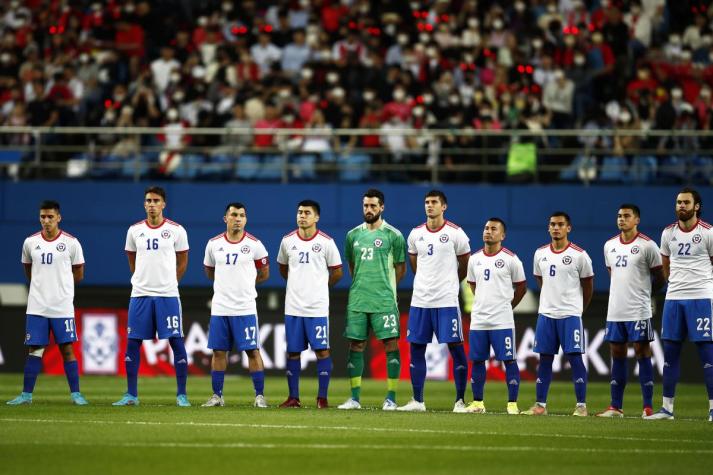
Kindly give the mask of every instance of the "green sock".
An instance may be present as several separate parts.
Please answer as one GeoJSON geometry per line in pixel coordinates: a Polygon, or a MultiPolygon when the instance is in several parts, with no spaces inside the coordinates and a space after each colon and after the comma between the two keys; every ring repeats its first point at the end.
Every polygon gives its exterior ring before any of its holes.
{"type": "Polygon", "coordinates": [[[361,387],[361,383],[364,365],[364,353],[351,350],[348,351],[348,363],[347,367],[350,380],[352,399],[359,402],[361,387]]]}
{"type": "Polygon", "coordinates": [[[387,369],[387,398],[395,402],[396,400],[396,391],[400,375],[400,354],[398,350],[386,353],[387,369]]]}

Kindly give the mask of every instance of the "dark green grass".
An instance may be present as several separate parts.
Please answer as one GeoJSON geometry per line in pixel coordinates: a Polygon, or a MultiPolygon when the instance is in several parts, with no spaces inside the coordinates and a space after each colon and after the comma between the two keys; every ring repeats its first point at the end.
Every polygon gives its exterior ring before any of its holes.
{"type": "MultiPolygon", "coordinates": [[[[570,417],[575,403],[571,384],[553,383],[548,406],[552,416],[543,418],[504,415],[506,392],[504,383],[496,382],[486,386],[487,415],[452,414],[453,388],[451,383],[427,382],[426,401],[429,410],[426,414],[385,413],[380,410],[386,382],[364,380],[362,403],[368,408],[362,411],[314,410],[315,378],[302,380],[302,399],[307,408],[292,410],[274,409],[286,396],[286,384],[283,378],[269,378],[265,387],[270,409],[253,409],[250,378],[227,377],[225,390],[226,408],[200,408],[211,392],[209,378],[190,377],[189,392],[194,408],[176,408],[173,378],[141,379],[140,387],[141,406],[120,408],[110,406],[124,391],[124,381],[118,378],[83,377],[82,389],[92,405],[85,407],[71,406],[64,378],[43,376],[39,378],[32,406],[12,407],[0,404],[0,474],[45,472],[55,474],[200,474],[279,473],[341,474],[352,473],[456,474],[465,473],[550,474],[711,473],[706,468],[713,453],[713,424],[707,422],[708,403],[703,385],[681,385],[676,398],[676,421],[644,421],[640,419],[640,394],[636,380],[628,387],[624,405],[628,417],[622,420],[570,417]]],[[[608,384],[590,384],[588,403],[591,413],[608,405],[608,384]]],[[[5,401],[19,394],[22,375],[0,375],[0,400],[5,401]]],[[[347,380],[332,381],[329,400],[334,407],[349,395],[347,380]]],[[[533,384],[522,384],[519,408],[526,409],[534,399],[533,384]]],[[[400,383],[399,404],[410,398],[410,384],[400,383]]],[[[658,387],[655,402],[661,400],[658,387]]]]}

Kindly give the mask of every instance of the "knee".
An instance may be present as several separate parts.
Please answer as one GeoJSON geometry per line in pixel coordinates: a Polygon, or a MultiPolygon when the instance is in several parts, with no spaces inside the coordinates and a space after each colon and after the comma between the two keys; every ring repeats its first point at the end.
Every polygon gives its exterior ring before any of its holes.
{"type": "Polygon", "coordinates": [[[71,361],[75,359],[73,348],[73,345],[70,343],[67,344],[59,345],[59,348],[63,358],[66,361],[71,361]]]}
{"type": "Polygon", "coordinates": [[[315,353],[318,359],[324,359],[329,357],[330,355],[330,351],[327,349],[323,349],[325,350],[316,350],[315,353]]]}
{"type": "Polygon", "coordinates": [[[648,358],[652,357],[652,351],[650,346],[647,342],[646,344],[634,344],[635,355],[636,359],[648,358]]]}
{"type": "MultiPolygon", "coordinates": [[[[611,344],[610,346],[612,358],[621,359],[627,357],[628,351],[626,344],[611,344]]],[[[634,346],[638,348],[637,344],[634,346]]]]}
{"type": "MultiPolygon", "coordinates": [[[[365,350],[366,346],[366,341],[355,340],[351,340],[350,343],[350,349],[351,351],[362,352],[365,350]]],[[[385,348],[387,346],[386,342],[385,344],[385,348]]],[[[388,352],[388,347],[387,350],[388,352]]]]}

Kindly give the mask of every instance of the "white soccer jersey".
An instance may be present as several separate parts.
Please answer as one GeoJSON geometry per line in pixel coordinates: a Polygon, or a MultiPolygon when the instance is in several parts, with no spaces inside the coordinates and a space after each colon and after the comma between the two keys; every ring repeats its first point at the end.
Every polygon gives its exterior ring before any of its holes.
{"type": "Polygon", "coordinates": [[[282,238],[277,258],[278,264],[289,265],[285,302],[285,314],[290,316],[309,317],[324,317],[329,315],[329,290],[328,286],[329,270],[341,267],[342,263],[338,249],[333,239],[319,230],[311,239],[302,239],[296,230],[282,238]]]}
{"type": "Polygon", "coordinates": [[[639,233],[630,242],[624,242],[619,235],[615,236],[607,241],[604,246],[604,255],[605,263],[610,272],[610,290],[607,317],[607,321],[621,322],[648,319],[652,317],[651,302],[651,270],[662,267],[661,258],[658,246],[646,235],[639,233]]]}
{"type": "Polygon", "coordinates": [[[542,286],[540,297],[538,313],[552,318],[559,319],[571,316],[581,316],[583,312],[583,294],[580,279],[590,278],[594,276],[591,259],[585,251],[571,242],[563,251],[555,252],[550,245],[543,246],[536,251],[534,257],[534,275],[542,278],[542,286]]]}
{"type": "Polygon", "coordinates": [[[676,222],[665,228],[662,234],[660,251],[662,255],[670,258],[670,273],[666,298],[672,300],[697,299],[713,299],[713,268],[711,264],[711,256],[713,256],[713,231],[711,225],[699,219],[695,226],[688,232],[682,230],[676,222]]]}
{"type": "Polygon", "coordinates": [[[205,252],[204,265],[215,269],[211,315],[220,316],[232,316],[257,315],[256,302],[257,293],[255,283],[258,269],[268,265],[268,254],[263,244],[251,234],[245,232],[241,240],[236,242],[229,241],[225,233],[219,235],[211,239],[207,244],[205,252]]]}
{"type": "Polygon", "coordinates": [[[457,257],[470,253],[469,239],[462,228],[446,220],[442,227],[434,231],[429,230],[425,223],[411,230],[407,240],[408,254],[417,256],[417,268],[414,280],[411,306],[422,308],[458,307],[460,285],[458,275],[458,264],[457,257]]]}
{"type": "Polygon", "coordinates": [[[61,230],[53,240],[46,240],[40,232],[26,238],[23,244],[21,262],[31,265],[31,279],[26,314],[50,318],[63,318],[74,317],[73,299],[74,295],[74,281],[72,268],[84,265],[84,258],[82,248],[78,239],[61,230]]]}
{"type": "Polygon", "coordinates": [[[136,254],[135,270],[131,279],[132,287],[131,297],[155,296],[168,297],[179,296],[176,268],[176,253],[188,252],[189,248],[187,234],[183,226],[165,218],[160,225],[153,227],[145,220],[134,224],[128,229],[125,250],[136,254]]]}
{"type": "Polygon", "coordinates": [[[480,249],[470,256],[468,266],[467,281],[475,285],[475,298],[471,313],[470,330],[493,330],[514,328],[514,317],[511,303],[514,296],[514,284],[526,281],[523,264],[515,254],[505,247],[496,253],[489,256],[484,249],[480,249]]]}

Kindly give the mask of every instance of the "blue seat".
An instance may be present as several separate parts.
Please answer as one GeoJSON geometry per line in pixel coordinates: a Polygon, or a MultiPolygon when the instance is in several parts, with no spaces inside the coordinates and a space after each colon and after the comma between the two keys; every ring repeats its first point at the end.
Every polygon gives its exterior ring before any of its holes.
{"type": "Polygon", "coordinates": [[[366,181],[370,176],[371,156],[364,154],[349,154],[347,155],[343,155],[339,161],[339,178],[341,181],[352,182],[357,182],[366,181]]]}
{"type": "Polygon", "coordinates": [[[314,155],[299,155],[295,156],[290,156],[289,160],[290,166],[290,176],[291,180],[308,181],[315,180],[317,177],[316,169],[317,157],[314,155]]]}
{"type": "Polygon", "coordinates": [[[657,172],[658,164],[655,157],[651,156],[635,156],[629,170],[629,177],[632,182],[644,184],[653,182],[655,180],[657,172]]]}
{"type": "Polygon", "coordinates": [[[713,158],[705,156],[703,157],[696,157],[692,160],[691,175],[692,180],[696,183],[703,184],[713,184],[713,158]]]}
{"type": "Polygon", "coordinates": [[[237,158],[235,172],[235,178],[247,181],[255,179],[261,167],[259,156],[246,154],[247,155],[241,155],[237,158]]]}
{"type": "Polygon", "coordinates": [[[628,165],[625,157],[604,157],[601,168],[600,174],[598,180],[602,182],[609,182],[613,183],[625,181],[628,176],[628,165]]]}
{"type": "Polygon", "coordinates": [[[5,164],[7,165],[20,163],[24,154],[24,152],[13,150],[0,150],[0,164],[5,164]]]}
{"type": "Polygon", "coordinates": [[[673,155],[672,156],[662,157],[659,162],[658,173],[659,180],[664,183],[682,183],[686,178],[686,158],[673,155]]]}
{"type": "Polygon", "coordinates": [[[262,157],[261,166],[256,175],[256,179],[262,181],[280,181],[282,178],[283,168],[285,160],[285,157],[281,155],[266,155],[262,157]]]}
{"type": "Polygon", "coordinates": [[[92,161],[92,166],[90,172],[90,177],[100,179],[111,179],[119,177],[123,168],[126,159],[124,157],[113,155],[106,155],[104,156],[97,156],[92,161]]]}
{"type": "Polygon", "coordinates": [[[123,178],[129,179],[142,178],[148,174],[150,161],[149,157],[139,154],[137,154],[125,160],[119,175],[123,178]]]}
{"type": "Polygon", "coordinates": [[[559,174],[559,181],[579,181],[579,170],[589,159],[589,157],[584,155],[578,155],[569,165],[561,170],[559,174]]]}
{"type": "Polygon", "coordinates": [[[205,162],[199,171],[198,176],[199,179],[208,180],[225,180],[229,179],[233,172],[234,159],[228,155],[224,155],[215,155],[205,162]]]}
{"type": "Polygon", "coordinates": [[[199,172],[199,171],[205,160],[203,156],[195,154],[184,154],[178,168],[174,171],[173,176],[178,179],[185,180],[192,180],[196,178],[199,172]]]}

